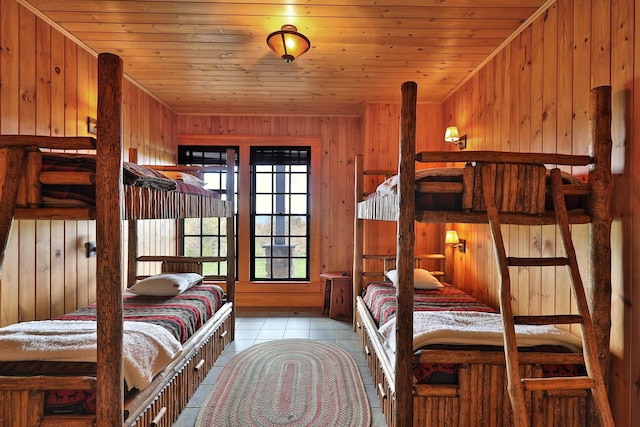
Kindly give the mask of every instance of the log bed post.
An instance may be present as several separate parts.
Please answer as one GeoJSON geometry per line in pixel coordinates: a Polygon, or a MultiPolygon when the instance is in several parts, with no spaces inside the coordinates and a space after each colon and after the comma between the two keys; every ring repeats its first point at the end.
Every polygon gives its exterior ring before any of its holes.
{"type": "Polygon", "coordinates": [[[417,96],[417,84],[413,82],[404,82],[401,87],[402,97],[400,124],[400,136],[398,202],[402,207],[397,225],[398,233],[396,260],[396,268],[398,272],[396,325],[395,396],[394,416],[397,427],[412,426],[413,416],[413,383],[412,379],[413,357],[413,292],[415,207],[416,100],[417,96]]]}
{"type": "Polygon", "coordinates": [[[591,89],[590,106],[590,133],[592,153],[595,160],[593,168],[589,172],[589,181],[592,193],[591,198],[590,210],[591,224],[589,228],[590,266],[590,281],[587,293],[599,350],[599,359],[605,383],[608,383],[607,378],[609,359],[611,316],[611,252],[610,233],[612,221],[611,206],[611,153],[612,149],[611,128],[612,117],[611,104],[611,86],[602,86],[591,89]]]}
{"type": "Polygon", "coordinates": [[[5,147],[0,150],[0,170],[4,171],[0,178],[0,205],[7,208],[0,210],[0,242],[3,246],[0,250],[0,284],[2,281],[2,269],[5,253],[9,238],[16,207],[16,201],[20,180],[22,173],[25,168],[26,150],[21,147],[5,147]],[[23,165],[21,168],[15,165],[23,165]]]}
{"type": "Polygon", "coordinates": [[[227,255],[227,270],[226,283],[227,299],[234,305],[231,313],[230,332],[230,340],[235,340],[236,296],[236,275],[235,252],[235,210],[234,199],[235,189],[234,185],[235,165],[235,158],[236,152],[232,149],[227,149],[226,154],[227,158],[226,167],[226,201],[231,204],[230,213],[227,213],[226,221],[227,255]]]}
{"type": "MultiPolygon", "coordinates": [[[[358,203],[362,200],[363,194],[363,158],[362,154],[355,155],[355,177],[354,206],[356,210],[354,217],[354,253],[352,279],[353,283],[353,313],[356,313],[356,297],[361,295],[363,287],[363,222],[359,217],[357,212],[358,208],[358,203]]],[[[356,321],[354,315],[354,330],[356,330],[356,321]]]]}
{"type": "Polygon", "coordinates": [[[122,425],[124,404],[123,387],[123,364],[122,360],[123,346],[122,267],[122,154],[122,89],[123,67],[121,59],[113,54],[101,53],[98,57],[98,105],[97,114],[98,120],[96,158],[96,171],[97,181],[101,184],[96,186],[96,241],[98,249],[96,280],[97,324],[97,381],[96,414],[98,427],[112,427],[122,425]]]}

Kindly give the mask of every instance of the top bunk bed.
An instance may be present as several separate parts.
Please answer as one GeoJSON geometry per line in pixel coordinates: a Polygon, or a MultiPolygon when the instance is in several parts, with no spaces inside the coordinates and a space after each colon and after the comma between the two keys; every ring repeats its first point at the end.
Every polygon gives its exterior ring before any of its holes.
{"type": "MultiPolygon", "coordinates": [[[[553,324],[570,323],[579,318],[582,323],[583,349],[589,377],[597,386],[591,387],[599,415],[604,412],[603,425],[611,425],[611,417],[600,367],[608,367],[610,301],[611,283],[611,250],[610,245],[611,211],[611,87],[599,87],[591,90],[590,121],[591,156],[579,155],[483,151],[445,152],[416,152],[416,108],[417,86],[413,81],[402,84],[398,173],[387,179],[372,196],[364,193],[364,171],[362,156],[356,157],[356,217],[354,233],[354,296],[362,295],[363,287],[363,220],[397,221],[396,267],[398,275],[396,290],[395,366],[386,366],[393,376],[391,406],[393,415],[386,418],[396,426],[410,425],[420,418],[425,408],[417,408],[414,398],[419,394],[414,388],[412,370],[419,355],[413,353],[414,315],[415,222],[434,223],[465,223],[488,224],[496,253],[500,280],[500,314],[503,320],[505,344],[503,358],[507,363],[507,375],[510,385],[523,378],[517,374],[517,345],[511,331],[515,322],[511,306],[509,266],[569,266],[572,279],[581,316],[563,320],[561,315],[548,316],[544,319],[528,319],[533,316],[521,316],[516,322],[544,322],[553,324]],[[567,255],[563,258],[541,259],[506,257],[500,229],[501,224],[537,225],[558,224],[567,255]],[[570,224],[589,224],[588,266],[590,283],[583,289],[570,233],[570,224]],[[588,176],[574,177],[560,170],[574,166],[589,168],[588,176]],[[441,168],[442,164],[453,164],[452,168],[441,168]],[[438,168],[428,168],[433,162],[438,168]]],[[[515,415],[513,421],[518,426],[527,426],[524,398],[518,391],[519,387],[509,385],[509,394],[515,415]]],[[[373,329],[369,335],[377,335],[373,329]]]]}
{"type": "Polygon", "coordinates": [[[595,152],[594,156],[538,153],[523,153],[488,151],[449,152],[418,152],[412,161],[418,162],[420,167],[408,168],[402,166],[400,174],[391,176],[378,186],[375,192],[364,196],[357,204],[357,216],[362,219],[397,221],[400,215],[398,186],[402,175],[415,186],[415,221],[431,223],[487,223],[487,215],[483,191],[480,165],[489,164],[495,177],[495,194],[497,206],[502,215],[502,223],[509,224],[536,225],[554,224],[556,220],[553,210],[550,170],[544,165],[567,166],[594,166],[588,179],[562,172],[563,191],[570,224],[590,223],[594,209],[598,209],[597,194],[593,192],[593,174],[600,175],[598,168],[609,163],[595,152]],[[435,164],[450,163],[464,166],[429,167],[435,164]],[[521,169],[514,165],[525,165],[521,169]],[[517,186],[518,181],[526,184],[517,186]]]}
{"type": "MultiPolygon", "coordinates": [[[[24,164],[22,168],[5,168],[7,174],[5,180],[8,185],[6,189],[6,203],[15,205],[14,215],[15,219],[86,219],[91,220],[96,219],[96,182],[101,182],[98,176],[96,149],[97,139],[92,137],[55,137],[12,135],[0,135],[0,161],[5,165],[24,164]],[[83,152],[61,152],[60,150],[79,150],[83,152]]],[[[203,169],[173,166],[142,166],[131,160],[122,162],[122,188],[123,214],[125,220],[203,217],[226,217],[230,215],[230,204],[223,199],[220,192],[205,189],[195,181],[191,182],[180,179],[173,179],[161,171],[173,171],[178,168],[185,173],[195,173],[203,169]]],[[[130,149],[130,159],[133,153],[130,149]]]]}
{"type": "MultiPolygon", "coordinates": [[[[123,103],[122,98],[123,62],[117,55],[102,53],[98,57],[97,137],[49,137],[14,135],[0,135],[0,275],[13,219],[46,220],[96,220],[96,293],[95,316],[97,323],[97,358],[94,378],[81,379],[82,389],[88,385],[96,390],[96,408],[94,418],[82,421],[66,420],[74,425],[96,425],[102,427],[122,425],[125,419],[136,419],[125,408],[123,392],[124,373],[123,368],[123,296],[129,284],[124,276],[123,253],[127,253],[122,221],[129,220],[129,280],[137,279],[135,265],[139,261],[163,262],[162,270],[183,272],[202,267],[202,262],[227,261],[227,274],[217,278],[226,281],[226,323],[229,328],[225,333],[224,342],[233,341],[235,313],[235,240],[233,200],[228,201],[219,193],[188,186],[160,174],[152,168],[142,167],[132,162],[123,162],[123,103]],[[135,220],[149,219],[196,218],[217,217],[226,218],[227,245],[225,257],[136,257],[135,220]],[[81,186],[80,201],[73,194],[75,186],[81,186]],[[76,150],[72,154],[62,150],[76,150]]],[[[158,397],[152,394],[136,405],[142,409],[155,405],[154,401],[182,405],[186,403],[185,392],[177,391],[181,396],[158,397]]],[[[4,378],[1,390],[20,389],[19,379],[4,378]]],[[[20,404],[20,410],[37,413],[30,396],[29,403],[20,404]]],[[[227,192],[233,194],[233,172],[227,174],[227,192]]],[[[23,378],[22,382],[33,388],[44,381],[23,378]]],[[[235,155],[228,153],[227,169],[233,171],[235,155]]],[[[136,421],[154,425],[155,421],[141,417],[136,421]]],[[[156,389],[161,392],[168,388],[166,384],[159,384],[156,389]]],[[[203,336],[199,340],[202,347],[210,338],[203,336]]],[[[179,376],[177,371],[166,379],[172,381],[179,376]]],[[[186,388],[181,380],[176,383],[178,388],[186,388]]],[[[193,379],[183,379],[192,385],[193,379]]],[[[194,347],[192,353],[201,351],[194,347]]],[[[58,383],[66,377],[59,377],[58,383]]]]}

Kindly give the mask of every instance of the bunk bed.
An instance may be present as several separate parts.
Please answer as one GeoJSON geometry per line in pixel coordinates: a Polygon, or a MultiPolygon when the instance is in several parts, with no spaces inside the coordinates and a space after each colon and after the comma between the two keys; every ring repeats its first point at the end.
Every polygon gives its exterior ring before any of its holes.
{"type": "MultiPolygon", "coordinates": [[[[122,123],[122,61],[118,56],[106,53],[98,55],[98,122],[97,137],[60,137],[0,136],[0,237],[0,272],[13,219],[50,220],[96,220],[96,304],[47,322],[95,322],[97,359],[76,369],[66,362],[59,372],[52,363],[42,374],[25,367],[18,376],[0,368],[0,425],[27,426],[171,426],[226,345],[234,339],[235,255],[233,204],[216,193],[191,188],[132,162],[123,162],[122,123]],[[134,322],[126,322],[124,316],[139,317],[133,310],[147,311],[150,303],[174,307],[178,298],[184,303],[196,302],[184,310],[194,312],[194,319],[180,319],[178,329],[189,329],[188,335],[177,334],[177,348],[168,344],[167,363],[157,368],[142,388],[135,389],[124,398],[126,382],[124,354],[125,334],[134,322]],[[144,219],[200,218],[203,217],[226,218],[227,240],[226,257],[137,256],[136,221],[144,219]],[[45,394],[52,390],[76,390],[95,393],[95,413],[87,415],[45,414],[45,394]],[[158,290],[156,278],[168,276],[190,277],[176,297],[139,295],[149,293],[134,285],[145,278],[154,282],[152,293],[158,290]],[[208,276],[203,274],[203,262],[226,262],[226,275],[208,276]],[[73,170],[50,168],[59,159],[75,161],[81,157],[91,163],[73,170]],[[160,263],[161,275],[139,276],[137,267],[140,262],[160,263]],[[77,185],[83,186],[80,202],[68,200],[73,197],[67,189],[77,185]],[[95,150],[95,155],[49,153],[50,151],[84,152],[95,150]],[[227,289],[205,282],[210,280],[223,281],[227,289]],[[128,263],[128,277],[124,277],[123,258],[128,263]],[[128,220],[128,237],[123,234],[123,223],[128,220]]],[[[232,150],[227,155],[227,191],[233,194],[233,171],[235,156],[232,150]]],[[[144,335],[155,335],[147,329],[155,325],[146,325],[144,335]]]]}
{"type": "Polygon", "coordinates": [[[412,81],[402,84],[402,105],[398,172],[395,192],[385,189],[373,198],[364,195],[362,155],[356,157],[356,216],[354,230],[354,267],[353,278],[355,301],[354,327],[360,338],[388,426],[507,426],[584,426],[600,416],[601,425],[613,425],[604,384],[608,353],[611,283],[610,275],[611,113],[609,87],[594,88],[591,94],[591,130],[592,156],[533,153],[487,152],[483,151],[415,153],[415,107],[417,87],[412,81]],[[434,223],[489,223],[501,280],[500,293],[503,345],[490,348],[465,347],[421,348],[414,344],[414,240],[414,221],[434,223]],[[363,220],[396,221],[398,225],[396,263],[398,278],[395,294],[395,359],[389,356],[378,322],[363,299],[366,255],[363,248],[363,220]],[[576,294],[583,291],[580,316],[551,316],[539,319],[524,315],[516,321],[511,317],[509,266],[537,266],[570,265],[576,294]],[[506,257],[500,231],[500,223],[530,225],[559,224],[568,259],[518,259],[506,257]],[[536,350],[522,353],[509,334],[517,322],[534,325],[582,322],[582,351],[555,352],[536,350]],[[581,284],[568,224],[589,224],[589,310],[581,284]],[[421,384],[414,378],[414,368],[421,364],[454,364],[456,368],[455,383],[421,384]],[[540,367],[548,364],[580,366],[589,371],[584,385],[576,385],[582,380],[562,378],[553,388],[540,367]],[[430,178],[416,179],[416,162],[451,163],[464,166],[454,172],[427,174],[430,178]],[[582,182],[562,174],[555,167],[549,175],[546,165],[590,166],[588,181],[582,182]]]}

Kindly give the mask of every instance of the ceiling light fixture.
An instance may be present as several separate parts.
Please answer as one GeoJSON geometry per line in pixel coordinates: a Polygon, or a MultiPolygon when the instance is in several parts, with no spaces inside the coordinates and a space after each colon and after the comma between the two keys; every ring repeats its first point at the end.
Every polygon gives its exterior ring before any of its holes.
{"type": "Polygon", "coordinates": [[[293,25],[282,25],[281,30],[272,33],[267,37],[266,41],[269,47],[287,63],[293,62],[297,57],[303,54],[310,49],[310,42],[308,38],[302,34],[297,32],[297,28],[293,25]]]}

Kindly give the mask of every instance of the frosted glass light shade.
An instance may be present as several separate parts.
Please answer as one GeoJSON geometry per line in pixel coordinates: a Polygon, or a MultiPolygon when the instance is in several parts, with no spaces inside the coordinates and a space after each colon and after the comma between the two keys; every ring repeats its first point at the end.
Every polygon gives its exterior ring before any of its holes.
{"type": "Polygon", "coordinates": [[[271,49],[287,63],[293,62],[298,57],[310,49],[310,43],[309,39],[300,33],[297,32],[297,28],[292,25],[283,25],[280,30],[272,33],[267,37],[266,42],[271,49]]]}

